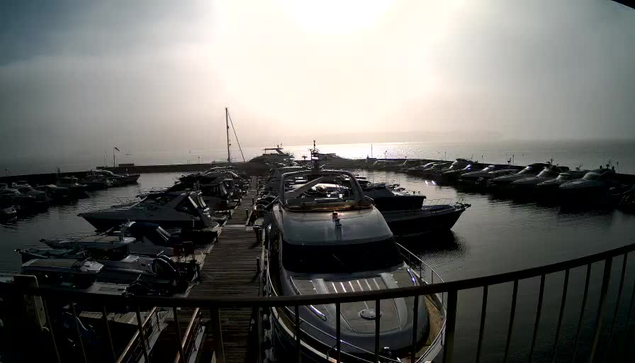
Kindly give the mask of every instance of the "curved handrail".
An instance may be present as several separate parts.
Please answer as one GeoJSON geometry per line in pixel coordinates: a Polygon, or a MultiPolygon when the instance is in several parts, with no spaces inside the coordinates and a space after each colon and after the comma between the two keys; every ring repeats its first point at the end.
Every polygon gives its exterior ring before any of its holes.
{"type": "Polygon", "coordinates": [[[402,298],[417,295],[426,295],[468,289],[509,282],[548,274],[586,265],[635,251],[635,243],[599,253],[561,262],[520,270],[492,275],[427,285],[397,288],[393,289],[333,294],[326,294],[274,297],[243,297],[221,296],[205,298],[130,296],[113,296],[75,291],[66,291],[54,288],[42,287],[37,288],[8,284],[0,284],[0,294],[11,293],[43,296],[48,298],[71,299],[77,302],[93,302],[98,301],[102,304],[133,304],[141,306],[151,306],[211,307],[222,308],[255,307],[276,307],[300,305],[344,303],[377,299],[387,299],[402,298]]]}
{"type": "Polygon", "coordinates": [[[362,189],[355,177],[352,173],[346,171],[334,170],[322,170],[318,171],[312,170],[301,170],[303,171],[298,171],[286,173],[282,174],[280,181],[279,192],[279,200],[282,205],[284,205],[286,200],[285,189],[285,181],[292,177],[308,175],[315,174],[319,174],[324,176],[328,175],[333,176],[339,176],[344,175],[350,178],[354,197],[356,202],[362,201],[364,194],[362,189]]]}

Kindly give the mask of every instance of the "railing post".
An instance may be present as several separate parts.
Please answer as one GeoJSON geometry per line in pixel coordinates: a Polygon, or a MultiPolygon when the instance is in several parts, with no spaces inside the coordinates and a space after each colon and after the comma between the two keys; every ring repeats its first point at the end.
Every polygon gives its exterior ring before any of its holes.
{"type": "Polygon", "coordinates": [[[589,358],[589,362],[594,362],[594,360],[600,336],[602,324],[602,318],[604,314],[604,309],[606,302],[606,297],[610,280],[611,271],[612,263],[612,257],[610,257],[605,260],[605,263],[603,277],[600,294],[600,298],[599,302],[598,311],[596,319],[596,328],[592,345],[591,352],[589,358]]]}
{"type": "Polygon", "coordinates": [[[183,362],[185,362],[185,355],[183,351],[183,341],[180,324],[178,317],[177,311],[177,307],[175,305],[173,308],[174,319],[176,327],[178,342],[178,351],[180,355],[182,363],[183,362]]]}
{"type": "Polygon", "coordinates": [[[89,363],[87,358],[85,349],[79,326],[79,319],[76,312],[75,303],[70,301],[70,305],[72,313],[74,319],[74,323],[82,354],[83,359],[85,363],[89,363]]]}
{"type": "Polygon", "coordinates": [[[518,286],[518,280],[514,280],[513,287],[512,298],[512,302],[510,314],[507,338],[504,356],[504,362],[507,362],[509,357],[509,352],[511,341],[511,339],[515,317],[516,304],[517,300],[518,286]]]}
{"type": "MultiPolygon", "coordinates": [[[[375,362],[379,362],[380,339],[380,330],[381,308],[381,304],[380,299],[376,299],[375,304],[375,362]]],[[[338,362],[339,363],[339,359],[338,362]]]]}
{"type": "MultiPolygon", "coordinates": [[[[258,353],[257,354],[257,363],[261,363],[263,361],[262,354],[263,353],[262,344],[263,327],[262,323],[263,315],[261,312],[262,309],[260,307],[256,307],[256,329],[257,349],[258,353]]],[[[261,287],[259,291],[262,291],[261,287]]]]}
{"type": "Polygon", "coordinates": [[[149,362],[149,354],[146,339],[142,320],[139,307],[137,305],[136,310],[136,315],[138,323],[139,335],[139,339],[141,340],[143,349],[143,354],[146,362],[149,362]]]}
{"type": "Polygon", "coordinates": [[[537,335],[539,327],[541,314],[544,295],[544,291],[545,281],[546,276],[543,274],[540,281],[539,295],[537,305],[536,316],[534,325],[534,329],[529,353],[528,362],[531,363],[536,342],[537,338],[537,335]]]}
{"type": "Polygon", "coordinates": [[[221,363],[225,363],[224,344],[223,346],[222,329],[220,319],[220,313],[218,308],[212,307],[210,310],[211,321],[212,325],[212,330],[214,335],[215,347],[216,362],[221,363]]]}
{"type": "Polygon", "coordinates": [[[108,339],[110,349],[113,357],[113,361],[116,361],[117,359],[116,353],[114,348],[114,344],[112,338],[111,331],[109,326],[108,315],[105,305],[103,306],[102,307],[102,313],[108,339]]]}
{"type": "Polygon", "coordinates": [[[337,361],[339,363],[341,360],[341,305],[338,301],[336,304],[336,341],[337,361]]]}
{"type": "Polygon", "coordinates": [[[489,285],[485,285],[483,288],[482,306],[481,311],[480,323],[478,341],[476,357],[476,363],[480,363],[480,358],[482,346],[486,316],[487,308],[488,293],[488,289],[489,285]]]}
{"type": "Polygon", "coordinates": [[[448,298],[447,317],[446,321],[445,344],[443,358],[443,363],[451,363],[453,358],[454,339],[456,319],[456,315],[457,301],[458,295],[457,290],[449,290],[448,293],[448,298]]]}
{"type": "Polygon", "coordinates": [[[300,320],[299,305],[295,305],[295,319],[296,343],[297,363],[301,362],[301,346],[300,325],[300,320]]]}
{"type": "Polygon", "coordinates": [[[580,312],[578,324],[574,345],[573,356],[572,354],[571,362],[575,362],[575,358],[577,351],[578,344],[581,333],[581,328],[582,326],[584,313],[588,294],[589,286],[591,271],[591,262],[587,266],[585,282],[585,286],[582,299],[581,311],[580,312]]]}
{"type": "Polygon", "coordinates": [[[46,300],[42,296],[42,300],[45,313],[46,319],[50,334],[50,336],[54,350],[57,362],[60,363],[62,362],[56,340],[54,332],[53,323],[51,317],[46,300]]]}
{"type": "MultiPolygon", "coordinates": [[[[622,294],[627,263],[628,253],[625,253],[624,255],[621,274],[620,279],[618,290],[618,294],[616,300],[616,305],[612,321],[607,348],[607,357],[610,358],[611,344],[616,323],[617,323],[617,317],[619,310],[619,306],[622,294]]],[[[628,321],[627,324],[628,327],[628,321]]]]}
{"type": "Polygon", "coordinates": [[[415,357],[416,359],[416,348],[418,328],[418,313],[419,295],[415,295],[414,297],[413,306],[413,329],[412,340],[411,361],[412,363],[416,362],[415,357]]]}
{"type": "Polygon", "coordinates": [[[565,274],[563,285],[563,291],[559,313],[559,316],[557,324],[556,333],[554,340],[554,344],[552,352],[552,362],[555,362],[557,350],[559,336],[561,328],[564,311],[566,304],[567,295],[570,269],[566,269],[565,274]]]}

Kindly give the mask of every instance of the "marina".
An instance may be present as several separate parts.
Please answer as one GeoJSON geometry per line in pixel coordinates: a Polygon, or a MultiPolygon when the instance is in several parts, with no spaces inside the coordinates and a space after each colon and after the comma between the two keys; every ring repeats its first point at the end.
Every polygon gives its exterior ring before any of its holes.
{"type": "Polygon", "coordinates": [[[30,2],[8,0],[0,6],[0,216],[0,363],[564,363],[635,362],[635,129],[633,104],[635,15],[633,1],[494,2],[436,1],[236,1],[30,2]]]}
{"type": "MultiPolygon", "coordinates": [[[[351,169],[360,184],[389,222],[392,211],[403,213],[419,204],[423,211],[436,206],[452,206],[454,199],[467,206],[444,230],[400,234],[399,241],[416,256],[408,261],[418,261],[427,282],[456,281],[475,276],[489,276],[573,259],[629,245],[624,239],[635,226],[635,216],[604,206],[570,210],[555,204],[523,200],[479,189],[463,188],[457,183],[460,178],[452,178],[450,182],[432,176],[426,179],[407,172],[406,168],[394,170],[373,164],[351,169]],[[505,249],[506,259],[500,260],[494,250],[505,249]]],[[[239,197],[228,204],[215,204],[220,209],[213,213],[220,226],[209,247],[194,252],[193,259],[200,267],[200,281],[193,284],[183,300],[178,300],[180,325],[200,320],[201,336],[196,346],[198,359],[214,357],[217,361],[238,362],[280,358],[283,349],[293,349],[293,340],[282,345],[273,338],[271,317],[268,308],[258,308],[245,302],[266,295],[267,280],[262,280],[268,261],[261,241],[268,240],[262,229],[252,227],[263,222],[257,218],[265,205],[273,201],[268,192],[277,188],[262,175],[252,175],[239,197]],[[226,301],[214,308],[195,309],[216,298],[226,301]],[[222,345],[214,337],[222,334],[222,345]]],[[[0,262],[6,272],[20,270],[19,258],[8,250],[12,248],[31,248],[43,236],[25,232],[34,224],[42,226],[55,219],[61,222],[49,227],[50,236],[83,230],[89,235],[92,228],[76,214],[105,207],[117,201],[130,200],[150,189],[153,193],[183,179],[181,174],[149,173],[140,176],[137,184],[90,192],[90,198],[79,199],[76,203],[53,206],[45,212],[2,222],[2,233],[6,250],[0,262]]],[[[537,291],[544,289],[546,293],[542,301],[545,326],[562,319],[555,316],[563,287],[550,278],[550,283],[540,288],[536,279],[529,279],[522,290],[517,285],[489,290],[488,319],[502,322],[509,319],[509,288],[525,298],[513,302],[512,315],[517,317],[511,346],[521,344],[530,328],[530,322],[520,314],[532,314],[537,291]]],[[[456,332],[452,343],[457,355],[475,354],[472,337],[479,332],[480,310],[464,305],[468,301],[480,301],[483,297],[466,290],[456,310],[456,332]]],[[[492,338],[483,341],[478,353],[483,361],[497,361],[508,349],[496,342],[508,335],[504,324],[487,325],[492,338]]],[[[578,269],[566,274],[570,296],[580,296],[585,274],[578,269]]],[[[608,305],[629,298],[634,287],[620,283],[618,297],[615,284],[610,284],[608,305]]],[[[307,183],[306,179],[296,178],[305,191],[323,185],[315,191],[328,195],[345,190],[330,184],[307,183]]],[[[548,355],[551,340],[538,333],[532,348],[537,356],[548,355]]],[[[569,318],[559,323],[562,337],[566,340],[575,338],[576,319],[569,318]]],[[[585,295],[602,293],[596,266],[585,295]]],[[[447,308],[449,294],[441,293],[444,297],[428,307],[447,308]]],[[[628,324],[615,327],[620,336],[627,336],[632,328],[628,324]]],[[[631,260],[622,266],[627,279],[633,265],[631,260]]],[[[516,354],[532,354],[528,346],[519,346],[516,354]]],[[[201,196],[213,203],[219,202],[211,196],[211,188],[201,196]]],[[[174,326],[174,313],[167,308],[168,325],[174,326]]],[[[622,302],[619,313],[623,318],[628,304],[622,302]]],[[[286,330],[293,332],[293,309],[291,309],[290,325],[286,330]]],[[[346,293],[374,293],[370,291],[352,289],[346,293]]],[[[569,306],[576,299],[569,297],[566,313],[575,308],[569,306]]],[[[566,345],[559,353],[571,352],[572,346],[566,345]]],[[[579,322],[593,325],[585,317],[579,322]]],[[[307,170],[294,166],[288,170],[307,170]]],[[[434,227],[441,223],[432,219],[434,227]]],[[[612,276],[619,276],[621,271],[617,270],[612,276]]],[[[316,153],[315,160],[323,158],[316,153]]],[[[422,350],[417,356],[425,356],[422,350]]],[[[446,325],[440,320],[439,327],[446,325]]]]}

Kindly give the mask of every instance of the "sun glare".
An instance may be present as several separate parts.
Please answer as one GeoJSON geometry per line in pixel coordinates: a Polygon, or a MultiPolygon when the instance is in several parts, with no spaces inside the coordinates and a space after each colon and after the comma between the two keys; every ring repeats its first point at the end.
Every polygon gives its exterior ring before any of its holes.
{"type": "Polygon", "coordinates": [[[393,0],[353,0],[349,1],[327,0],[316,1],[308,0],[281,0],[276,1],[286,14],[300,27],[306,32],[316,34],[349,34],[363,31],[376,25],[381,19],[394,2],[393,0]]]}

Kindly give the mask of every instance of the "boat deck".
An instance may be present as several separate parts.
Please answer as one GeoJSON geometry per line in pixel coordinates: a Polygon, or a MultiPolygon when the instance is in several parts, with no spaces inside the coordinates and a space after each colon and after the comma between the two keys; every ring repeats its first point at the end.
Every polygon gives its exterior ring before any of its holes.
{"type": "MultiPolygon", "coordinates": [[[[245,225],[247,217],[245,210],[251,210],[253,198],[257,195],[255,179],[251,184],[251,188],[243,197],[241,205],[237,207],[232,217],[222,229],[221,234],[211,253],[207,255],[201,271],[202,282],[193,288],[188,296],[196,298],[203,298],[217,296],[258,296],[257,261],[261,254],[261,245],[256,242],[255,234],[251,228],[247,229],[245,225]]],[[[244,362],[247,353],[252,309],[221,309],[220,313],[226,362],[244,362]]],[[[203,311],[205,321],[209,318],[209,311],[203,311]]]]}

